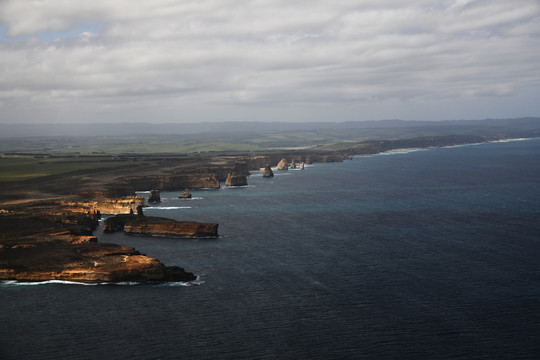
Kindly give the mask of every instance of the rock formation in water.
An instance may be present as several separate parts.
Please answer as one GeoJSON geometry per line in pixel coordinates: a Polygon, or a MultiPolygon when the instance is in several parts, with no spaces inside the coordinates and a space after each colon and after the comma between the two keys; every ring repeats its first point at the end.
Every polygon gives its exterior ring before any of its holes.
{"type": "Polygon", "coordinates": [[[191,221],[177,221],[172,219],[157,217],[140,217],[129,215],[117,215],[117,216],[106,219],[104,223],[104,232],[124,231],[125,233],[132,234],[163,236],[187,238],[218,237],[218,224],[212,223],[203,223],[191,221]]]}
{"type": "Polygon", "coordinates": [[[285,158],[284,158],[278,163],[277,168],[279,170],[288,170],[288,167],[287,162],[285,158]]]}
{"type": "Polygon", "coordinates": [[[296,162],[295,164],[295,160],[293,157],[290,165],[291,170],[292,169],[296,169],[297,167],[296,162]]]}
{"type": "Polygon", "coordinates": [[[269,164],[267,164],[265,168],[263,173],[263,177],[274,177],[274,174],[269,164]]]}
{"type": "MultiPolygon", "coordinates": [[[[94,212],[71,211],[72,207],[65,207],[59,202],[42,202],[42,203],[10,208],[0,215],[0,227],[3,231],[0,240],[0,280],[35,281],[60,280],[97,283],[101,282],[190,281],[196,278],[193,274],[174,266],[169,268],[157,260],[141,254],[133,248],[112,244],[98,243],[92,232],[98,224],[99,214],[94,212]]],[[[136,218],[145,218],[133,215],[136,218]]]]}
{"type": "Polygon", "coordinates": [[[161,192],[157,189],[154,189],[150,190],[150,195],[148,201],[148,203],[156,203],[161,202],[160,193],[161,192]]]}
{"type": "Polygon", "coordinates": [[[304,170],[304,166],[305,166],[304,162],[302,162],[300,168],[300,170],[304,170]]]}
{"type": "Polygon", "coordinates": [[[109,282],[125,282],[134,281],[138,282],[159,281],[189,281],[197,279],[194,275],[178,267],[167,267],[157,260],[141,254],[133,248],[112,244],[89,243],[76,245],[63,244],[52,246],[43,246],[28,248],[20,248],[0,249],[2,256],[0,262],[0,280],[37,281],[59,280],[94,283],[109,282]]]}
{"type": "Polygon", "coordinates": [[[185,193],[183,193],[179,195],[178,194],[178,198],[192,198],[192,194],[190,193],[188,188],[186,188],[184,192],[185,193]]]}
{"type": "Polygon", "coordinates": [[[230,173],[229,173],[225,182],[226,187],[227,186],[244,186],[248,184],[246,176],[242,174],[236,172],[232,172],[230,173]]]}

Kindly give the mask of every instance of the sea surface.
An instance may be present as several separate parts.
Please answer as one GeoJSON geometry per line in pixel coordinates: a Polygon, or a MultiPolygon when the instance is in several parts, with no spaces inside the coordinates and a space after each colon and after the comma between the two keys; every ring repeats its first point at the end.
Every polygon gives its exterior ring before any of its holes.
{"type": "Polygon", "coordinates": [[[193,192],[193,200],[177,199],[179,192],[162,192],[162,202],[144,210],[147,215],[219,223],[220,238],[195,240],[96,233],[100,241],[129,245],[169,265],[182,266],[200,276],[194,283],[156,284],[92,285],[45,283],[36,285],[6,283],[0,284],[0,359],[405,359],[540,359],[540,138],[362,156],[341,163],[313,164],[302,170],[277,171],[271,180],[256,171],[248,179],[248,187],[193,192]]]}

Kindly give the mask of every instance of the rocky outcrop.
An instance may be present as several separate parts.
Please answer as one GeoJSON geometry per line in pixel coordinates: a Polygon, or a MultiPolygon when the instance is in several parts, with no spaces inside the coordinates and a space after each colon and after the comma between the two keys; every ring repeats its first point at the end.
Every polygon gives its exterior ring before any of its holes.
{"type": "Polygon", "coordinates": [[[136,195],[135,194],[133,187],[128,185],[116,184],[110,184],[106,189],[96,190],[85,190],[77,192],[76,194],[86,197],[91,198],[116,198],[130,196],[136,195]]]}
{"type": "Polygon", "coordinates": [[[306,163],[302,162],[301,161],[300,170],[304,170],[305,166],[305,164],[306,163]]]}
{"type": "Polygon", "coordinates": [[[178,221],[166,218],[128,215],[119,215],[105,220],[104,225],[104,232],[108,232],[123,231],[129,234],[161,236],[189,238],[218,237],[218,224],[212,223],[203,223],[191,221],[178,221]]]}
{"type": "Polygon", "coordinates": [[[288,166],[287,162],[285,158],[284,158],[278,163],[277,168],[279,170],[288,170],[288,166]]]}
{"type": "Polygon", "coordinates": [[[190,190],[186,188],[184,192],[185,193],[183,193],[179,195],[178,194],[178,198],[185,198],[187,199],[192,198],[192,194],[188,191],[190,190]]]}
{"type": "Polygon", "coordinates": [[[80,245],[62,245],[25,248],[1,249],[2,255],[0,262],[0,279],[5,280],[30,281],[39,281],[58,280],[93,283],[112,282],[127,282],[134,281],[138,282],[161,281],[189,281],[197,279],[194,275],[177,267],[167,267],[157,260],[141,254],[133,248],[112,244],[91,243],[80,245]]]}
{"type": "Polygon", "coordinates": [[[291,162],[290,167],[292,169],[296,169],[297,167],[294,157],[291,162]]]}
{"type": "Polygon", "coordinates": [[[232,172],[230,173],[229,173],[225,182],[226,187],[227,186],[244,186],[248,184],[246,176],[242,174],[236,172],[232,172]]]}
{"type": "Polygon", "coordinates": [[[265,167],[268,164],[272,163],[272,160],[270,156],[254,156],[250,157],[245,160],[250,170],[258,170],[265,167]]]}
{"type": "Polygon", "coordinates": [[[274,177],[274,174],[269,164],[267,164],[265,168],[263,173],[263,177],[274,177]]]}
{"type": "Polygon", "coordinates": [[[79,244],[84,243],[97,242],[97,237],[93,236],[83,235],[71,235],[71,244],[79,244]]]}
{"type": "Polygon", "coordinates": [[[132,211],[136,211],[138,206],[145,206],[145,201],[143,196],[128,196],[121,198],[112,198],[90,199],[85,199],[65,201],[61,201],[59,204],[65,209],[69,209],[74,212],[84,212],[82,213],[94,212],[104,214],[128,214],[132,211]]]}
{"type": "Polygon", "coordinates": [[[249,176],[250,174],[248,164],[245,162],[236,162],[235,161],[234,166],[231,172],[237,173],[242,175],[245,177],[249,176]]]}
{"type": "Polygon", "coordinates": [[[161,175],[138,176],[121,178],[121,181],[127,185],[132,186],[137,191],[146,191],[149,189],[170,190],[171,191],[188,188],[193,189],[213,188],[217,189],[221,186],[216,175],[211,173],[202,173],[200,174],[183,174],[161,175]]]}
{"type": "Polygon", "coordinates": [[[154,189],[150,190],[150,195],[148,201],[148,203],[156,203],[161,202],[160,193],[161,192],[157,189],[154,189]]]}
{"type": "MultiPolygon", "coordinates": [[[[35,281],[60,280],[96,283],[102,282],[191,281],[197,277],[176,266],[168,267],[157,260],[141,254],[134,249],[118,245],[98,243],[92,232],[97,226],[99,217],[97,213],[87,212],[88,208],[76,209],[74,204],[63,205],[63,202],[50,201],[9,208],[0,215],[0,227],[2,231],[0,238],[0,280],[35,281]]],[[[133,217],[144,218],[144,216],[133,215],[133,217]]]]}

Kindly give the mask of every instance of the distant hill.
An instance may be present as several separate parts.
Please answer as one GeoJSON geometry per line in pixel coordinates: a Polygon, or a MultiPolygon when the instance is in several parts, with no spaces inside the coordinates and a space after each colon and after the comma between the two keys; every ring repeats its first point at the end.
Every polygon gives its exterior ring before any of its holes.
{"type": "Polygon", "coordinates": [[[318,122],[306,123],[272,122],[218,122],[196,123],[161,123],[157,124],[145,123],[129,123],[49,124],[0,124],[0,138],[33,137],[47,137],[78,136],[84,137],[95,136],[123,136],[176,135],[205,134],[230,134],[264,132],[310,131],[358,129],[408,129],[413,133],[423,129],[423,131],[449,133],[456,131],[461,134],[466,130],[493,128],[506,132],[512,131],[516,132],[534,130],[540,130],[540,117],[522,117],[524,118],[469,120],[423,121],[387,120],[346,122],[318,122]]]}

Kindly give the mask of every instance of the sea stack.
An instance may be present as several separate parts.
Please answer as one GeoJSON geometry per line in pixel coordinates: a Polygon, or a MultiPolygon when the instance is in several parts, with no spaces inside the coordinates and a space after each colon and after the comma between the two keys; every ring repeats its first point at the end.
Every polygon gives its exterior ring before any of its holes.
{"type": "Polygon", "coordinates": [[[288,170],[288,167],[286,159],[283,158],[278,164],[277,167],[278,170],[288,170]]]}
{"type": "Polygon", "coordinates": [[[295,161],[295,159],[293,158],[291,163],[290,166],[291,169],[296,169],[297,167],[295,161]]]}
{"type": "Polygon", "coordinates": [[[304,170],[304,164],[305,166],[304,162],[301,162],[300,170],[304,170]]]}
{"type": "Polygon", "coordinates": [[[274,174],[269,164],[267,164],[265,168],[263,173],[263,177],[274,177],[274,174]]]}
{"type": "Polygon", "coordinates": [[[148,200],[148,203],[154,203],[161,202],[160,195],[160,191],[157,189],[152,189],[154,190],[150,190],[150,196],[148,200]]]}
{"type": "Polygon", "coordinates": [[[191,193],[190,193],[188,188],[186,188],[184,192],[184,193],[181,194],[177,197],[180,198],[190,198],[192,197],[191,193]]]}
{"type": "Polygon", "coordinates": [[[225,182],[225,185],[229,187],[230,186],[243,186],[248,185],[246,176],[238,173],[236,172],[232,172],[230,173],[229,173],[225,182]]]}

